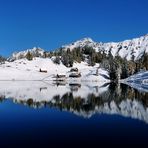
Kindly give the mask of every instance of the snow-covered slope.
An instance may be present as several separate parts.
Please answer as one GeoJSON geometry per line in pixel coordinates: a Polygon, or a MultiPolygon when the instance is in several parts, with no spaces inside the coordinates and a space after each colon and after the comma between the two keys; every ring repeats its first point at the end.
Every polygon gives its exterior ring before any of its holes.
{"type": "Polygon", "coordinates": [[[128,83],[128,82],[132,83],[143,84],[148,85],[148,71],[140,71],[140,72],[129,77],[121,81],[122,82],[128,83]]]}
{"type": "Polygon", "coordinates": [[[78,63],[74,63],[74,67],[76,67],[78,68],[80,73],[81,73],[81,77],[79,78],[69,78],[70,70],[70,68],[65,67],[61,62],[58,66],[58,64],[54,64],[54,62],[49,58],[33,58],[33,60],[31,61],[26,60],[28,59],[22,59],[16,60],[12,62],[7,62],[4,64],[0,65],[0,80],[45,80],[53,80],[53,76],[58,74],[62,74],[66,75],[67,79],[67,81],[107,81],[104,76],[108,77],[108,72],[102,69],[98,69],[98,75],[95,75],[97,69],[99,65],[93,66],[95,67],[89,66],[88,65],[88,64],[84,62],[78,63]],[[44,71],[44,70],[48,72],[44,73],[46,72],[40,72],[40,69],[44,71]]]}
{"type": "Polygon", "coordinates": [[[113,56],[114,56],[118,55],[122,57],[122,58],[126,58],[128,60],[134,59],[135,60],[142,58],[141,57],[145,52],[148,53],[148,34],[144,36],[139,37],[141,38],[136,38],[131,40],[127,40],[120,42],[112,42],[106,43],[98,42],[98,43],[93,41],[91,38],[85,38],[81,40],[80,40],[68,45],[62,46],[63,49],[66,50],[69,48],[71,50],[78,47],[82,48],[86,46],[92,47],[94,49],[98,52],[106,52],[104,53],[108,54],[110,50],[113,56]]]}
{"type": "Polygon", "coordinates": [[[50,74],[55,74],[57,70],[61,72],[65,72],[67,69],[63,64],[57,65],[54,64],[51,59],[35,58],[31,61],[26,60],[28,59],[24,59],[16,60],[12,62],[6,62],[5,64],[1,65],[0,64],[0,69],[1,73],[0,76],[0,80],[41,80],[46,77],[52,75],[50,74]],[[43,73],[39,72],[39,69],[46,70],[47,70],[47,73],[43,73]]]}
{"type": "Polygon", "coordinates": [[[121,80],[121,83],[124,83],[142,92],[148,92],[148,71],[144,71],[146,72],[140,72],[129,77],[123,80],[121,80]]]}

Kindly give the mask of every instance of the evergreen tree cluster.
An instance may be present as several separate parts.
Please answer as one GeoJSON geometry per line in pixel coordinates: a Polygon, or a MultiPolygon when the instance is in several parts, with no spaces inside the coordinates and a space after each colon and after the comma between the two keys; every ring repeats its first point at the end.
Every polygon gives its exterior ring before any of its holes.
{"type": "Polygon", "coordinates": [[[0,55],[0,64],[4,64],[6,60],[6,58],[4,58],[4,57],[0,55]]]}
{"type": "MultiPolygon", "coordinates": [[[[124,58],[122,58],[119,56],[117,56],[113,57],[113,56],[109,54],[107,58],[103,59],[109,61],[107,62],[108,66],[105,67],[103,64],[103,68],[104,68],[108,69],[110,77],[110,79],[114,81],[118,81],[120,79],[124,79],[142,70],[148,70],[148,54],[145,53],[140,59],[136,61],[132,60],[128,61],[124,58]]],[[[102,66],[102,63],[101,64],[102,66]]]]}
{"type": "Polygon", "coordinates": [[[30,62],[33,58],[33,57],[32,53],[28,51],[26,55],[26,60],[27,58],[30,62]]]}
{"type": "Polygon", "coordinates": [[[105,54],[100,52],[96,52],[92,47],[86,46],[82,48],[79,47],[75,48],[72,50],[71,51],[68,47],[68,49],[64,50],[61,48],[55,52],[52,53],[52,56],[61,57],[61,60],[64,65],[68,67],[72,67],[74,62],[76,62],[80,63],[82,61],[87,61],[90,66],[94,66],[96,63],[100,63],[104,58],[106,56],[105,54]]]}

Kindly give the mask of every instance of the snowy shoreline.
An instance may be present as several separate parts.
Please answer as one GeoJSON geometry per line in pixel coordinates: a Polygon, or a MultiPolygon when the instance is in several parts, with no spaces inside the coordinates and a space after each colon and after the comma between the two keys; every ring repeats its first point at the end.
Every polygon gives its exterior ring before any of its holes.
{"type": "Polygon", "coordinates": [[[53,62],[51,59],[47,58],[36,58],[31,61],[26,60],[28,59],[23,59],[17,60],[13,62],[7,62],[4,64],[0,65],[0,81],[54,81],[53,76],[55,76],[58,74],[64,74],[66,78],[66,82],[70,82],[75,81],[80,82],[84,81],[93,82],[107,82],[110,81],[102,76],[106,75],[104,76],[108,77],[108,72],[100,68],[98,70],[98,75],[95,74],[97,69],[99,65],[96,64],[96,66],[88,66],[88,64],[84,62],[78,63],[74,63],[74,67],[78,68],[79,72],[81,73],[81,77],[77,78],[71,78],[69,77],[70,71],[71,68],[68,68],[61,63],[58,65],[54,63],[53,62]],[[46,73],[38,71],[41,69],[48,71],[46,73]]]}

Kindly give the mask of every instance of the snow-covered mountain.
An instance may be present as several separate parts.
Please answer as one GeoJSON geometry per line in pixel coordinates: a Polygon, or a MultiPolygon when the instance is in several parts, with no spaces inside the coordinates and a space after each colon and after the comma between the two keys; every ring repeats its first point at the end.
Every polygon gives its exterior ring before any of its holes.
{"type": "Polygon", "coordinates": [[[137,60],[141,58],[141,57],[144,53],[148,53],[148,34],[143,36],[142,36],[139,38],[135,38],[130,40],[126,40],[121,42],[108,42],[110,43],[95,42],[90,38],[85,38],[81,40],[74,42],[68,45],[62,46],[62,49],[65,50],[69,49],[72,50],[78,47],[82,48],[86,46],[87,46],[91,47],[97,51],[95,52],[106,52],[104,53],[108,54],[110,50],[113,56],[115,56],[119,55],[120,57],[125,58],[128,60],[132,60],[130,59],[134,58],[132,59],[137,60]]]}
{"type": "MultiPolygon", "coordinates": [[[[50,58],[41,58],[44,57],[48,57],[44,53],[48,54],[43,49],[38,47],[34,47],[33,49],[29,49],[22,51],[13,53],[9,61],[5,62],[5,64],[0,65],[1,75],[1,80],[41,80],[50,75],[55,75],[61,73],[67,76],[69,75],[68,71],[71,69],[67,67],[60,60],[59,65],[58,65],[53,62],[54,57],[50,58]],[[30,52],[33,57],[39,57],[37,58],[33,58],[32,61],[27,61],[29,60],[25,59],[28,52],[30,52]],[[48,73],[41,73],[39,69],[43,70],[42,69],[46,71],[48,73]]],[[[133,59],[134,57],[134,60],[140,59],[145,53],[148,53],[148,33],[147,35],[137,38],[131,40],[127,40],[122,42],[114,43],[116,42],[105,43],[99,42],[95,42],[90,38],[85,38],[81,40],[72,43],[68,45],[63,46],[58,49],[66,50],[68,49],[73,50],[78,47],[82,48],[86,46],[92,47],[94,49],[98,52],[106,53],[106,54],[110,53],[114,56],[118,55],[129,60],[133,59]]],[[[104,72],[106,77],[108,77],[108,72],[107,74],[106,70],[100,68],[98,72],[98,70],[99,64],[90,67],[90,66],[86,59],[85,62],[78,63],[74,63],[73,67],[77,67],[82,76],[82,80],[100,80],[104,80],[104,72]],[[98,73],[98,76],[96,76],[96,73],[98,73]],[[102,77],[97,77],[100,76],[102,77]]]]}
{"type": "Polygon", "coordinates": [[[10,58],[12,60],[16,60],[20,59],[25,58],[28,52],[29,52],[34,56],[38,57],[42,57],[43,56],[45,51],[43,51],[45,50],[39,47],[33,47],[35,48],[25,50],[23,51],[18,52],[14,52],[10,58]]]}
{"type": "MultiPolygon", "coordinates": [[[[133,59],[136,60],[140,59],[143,55],[144,53],[148,53],[148,34],[145,35],[138,38],[130,39],[132,40],[127,40],[119,42],[107,42],[109,43],[97,42],[94,41],[90,38],[85,38],[77,41],[70,44],[61,46],[62,47],[58,49],[68,50],[66,49],[74,50],[74,49],[79,47],[82,48],[86,46],[91,47],[97,51],[95,52],[99,52],[108,54],[110,51],[114,57],[118,55],[123,58],[127,58],[125,59],[129,60],[133,59]]],[[[37,57],[41,57],[43,56],[45,52],[42,48],[37,47],[33,47],[35,48],[25,50],[23,51],[13,53],[10,59],[15,60],[23,58],[25,58],[28,51],[33,55],[37,57]]]]}

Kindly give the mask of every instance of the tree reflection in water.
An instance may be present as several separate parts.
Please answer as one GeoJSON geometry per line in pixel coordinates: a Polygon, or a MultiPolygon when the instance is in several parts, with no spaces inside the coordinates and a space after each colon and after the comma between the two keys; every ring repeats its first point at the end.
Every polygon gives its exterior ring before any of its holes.
{"type": "MultiPolygon", "coordinates": [[[[91,115],[98,114],[117,114],[122,116],[129,117],[141,120],[147,123],[148,123],[148,93],[146,92],[141,92],[131,87],[124,84],[121,84],[117,85],[113,83],[109,84],[105,84],[101,86],[96,86],[98,85],[91,86],[91,84],[86,87],[86,91],[82,85],[83,84],[68,84],[60,86],[59,82],[58,85],[54,84],[55,85],[50,86],[50,89],[48,89],[48,85],[40,87],[38,89],[38,96],[45,91],[47,91],[44,96],[46,99],[42,98],[43,99],[36,99],[37,95],[37,93],[34,93],[33,97],[31,99],[26,93],[25,98],[21,97],[24,96],[21,94],[15,97],[14,95],[10,95],[9,98],[12,98],[15,103],[26,105],[30,107],[37,108],[37,109],[43,107],[49,108],[49,109],[54,107],[62,111],[66,111],[71,112],[77,115],[85,118],[89,118],[93,116],[91,115]],[[57,92],[59,91],[55,91],[51,98],[50,95],[50,91],[55,90],[53,89],[57,89],[62,86],[64,91],[65,90],[62,95],[57,92]],[[22,96],[19,98],[18,96],[22,96]],[[51,99],[47,99],[48,97],[51,99]]],[[[1,92],[0,102],[3,102],[7,96],[6,96],[1,92]]],[[[11,93],[10,90],[5,92],[5,94],[14,94],[15,89],[13,89],[11,93]]],[[[35,88],[30,88],[30,90],[31,90],[35,88]]]]}

